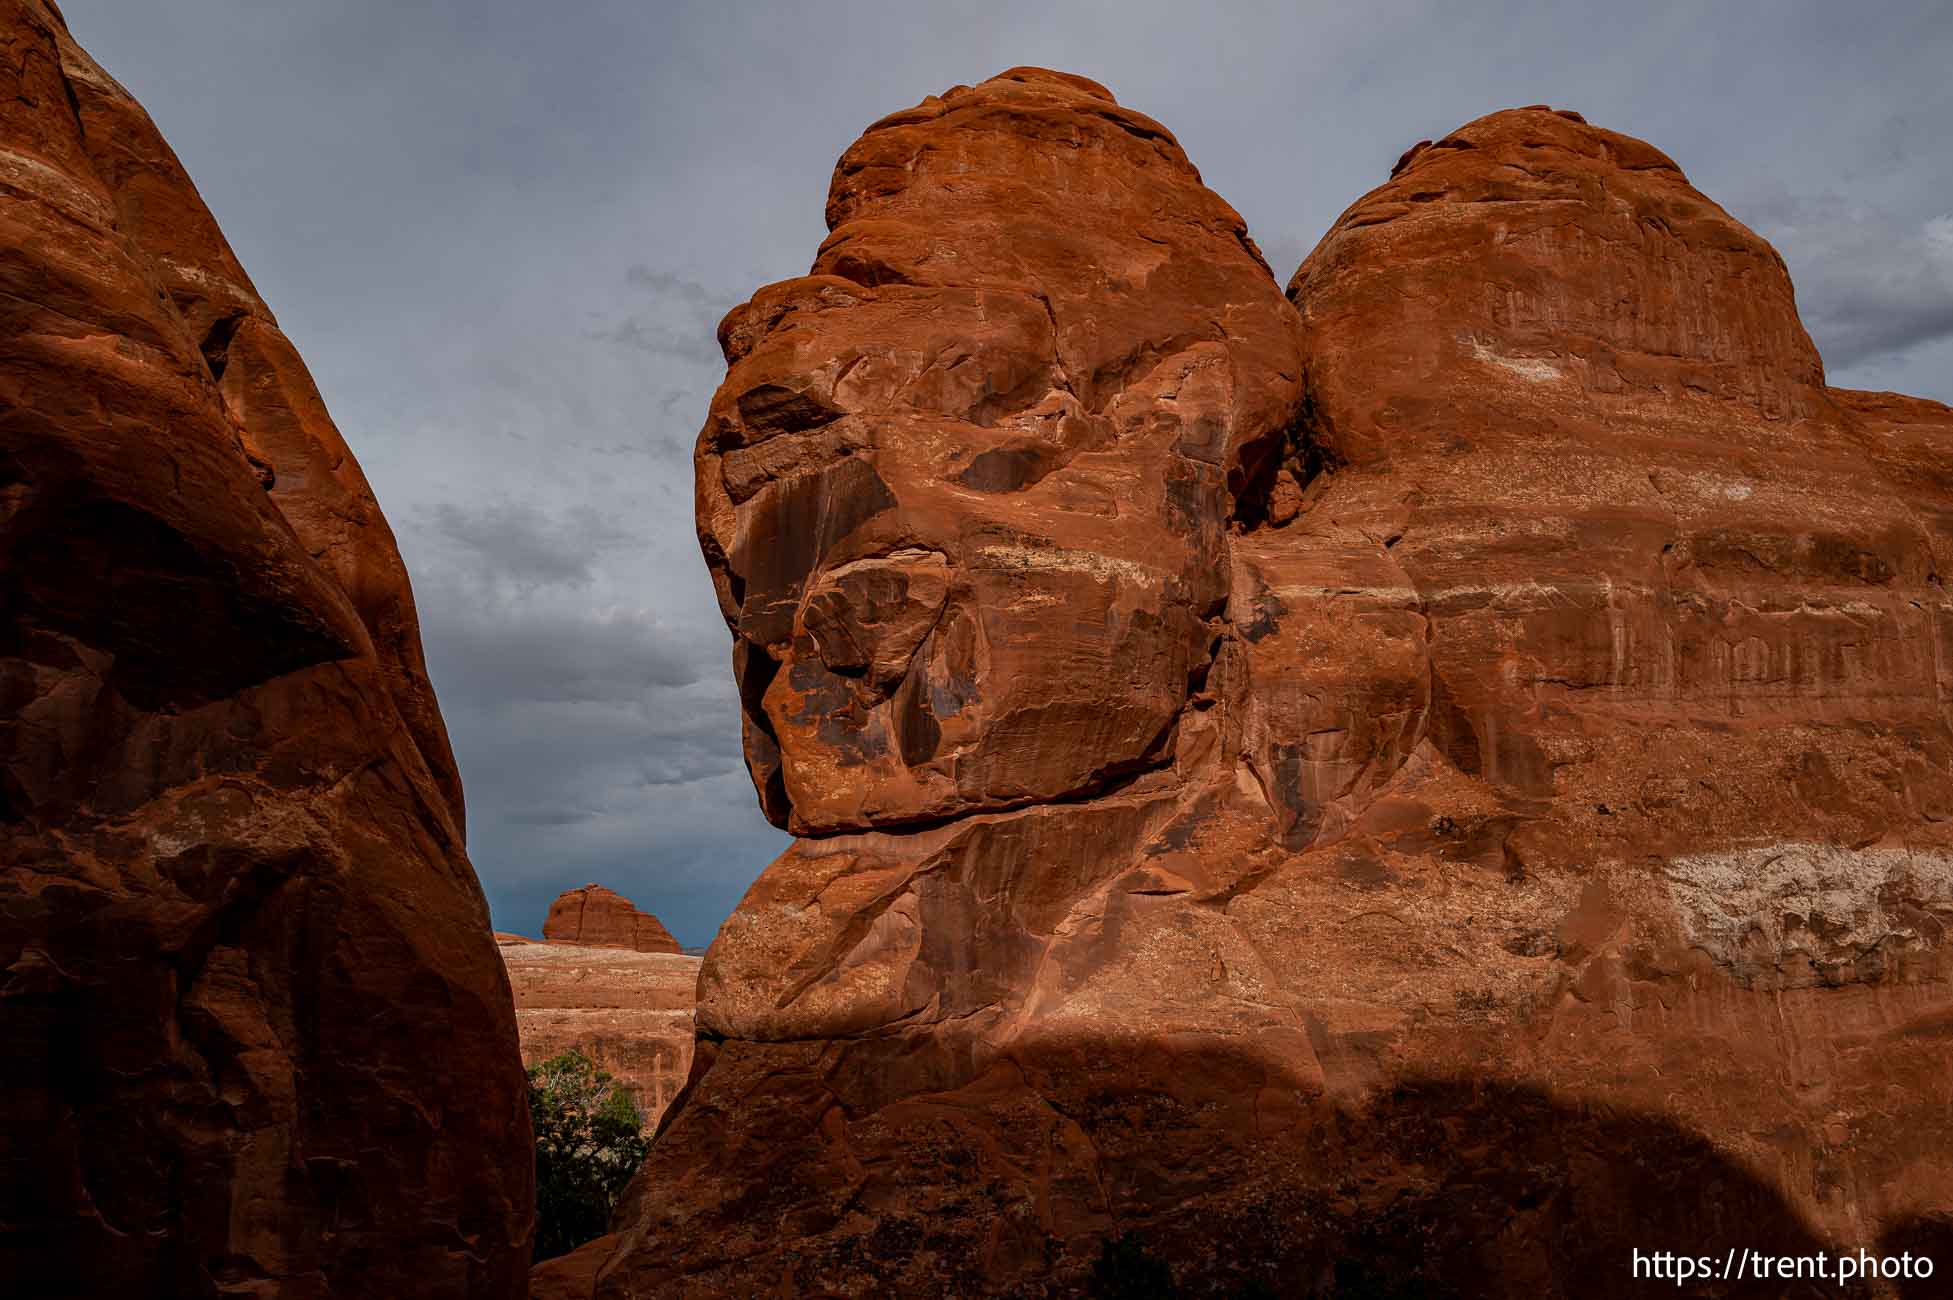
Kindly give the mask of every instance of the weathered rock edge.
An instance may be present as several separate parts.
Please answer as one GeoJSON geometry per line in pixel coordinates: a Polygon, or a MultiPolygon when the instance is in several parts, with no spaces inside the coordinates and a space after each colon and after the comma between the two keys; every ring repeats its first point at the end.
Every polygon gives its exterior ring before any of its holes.
{"type": "Polygon", "coordinates": [[[533,1201],[531,1142],[510,992],[463,842],[461,789],[420,650],[411,590],[386,523],[302,363],[229,249],[181,166],[136,102],[76,45],[53,4],[0,0],[0,318],[0,1012],[0,1276],[20,1296],[517,1297],[525,1292],[533,1201]]]}

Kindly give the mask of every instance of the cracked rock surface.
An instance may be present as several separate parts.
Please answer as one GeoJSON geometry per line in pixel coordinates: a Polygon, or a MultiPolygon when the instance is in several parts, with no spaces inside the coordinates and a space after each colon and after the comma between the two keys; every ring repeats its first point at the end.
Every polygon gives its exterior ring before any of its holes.
{"type": "Polygon", "coordinates": [[[140,107],[72,41],[55,6],[35,0],[0,0],[0,705],[0,1289],[20,1296],[514,1297],[524,1293],[533,1197],[530,1135],[509,987],[464,848],[460,786],[420,651],[412,596],[388,526],[295,351],[250,283],[180,165],[140,107]]]}
{"type": "Polygon", "coordinates": [[[1185,1294],[1633,1295],[1629,1250],[1838,1249],[1953,1241],[1953,1077],[1945,1069],[1953,742],[1947,712],[1953,412],[1929,401],[1828,389],[1780,259],[1649,146],[1542,106],[1496,113],[1415,149],[1340,219],[1282,293],[1240,225],[1163,128],[1079,77],[1021,68],[883,119],[841,158],[812,274],[762,289],[720,327],[729,368],[697,446],[699,532],[734,642],[751,770],[765,811],[799,839],[755,884],[704,960],[693,1070],[608,1237],[553,1273],[561,1294],[621,1297],[777,1294],[1074,1295],[1112,1237],[1165,1259],[1185,1294]]]}

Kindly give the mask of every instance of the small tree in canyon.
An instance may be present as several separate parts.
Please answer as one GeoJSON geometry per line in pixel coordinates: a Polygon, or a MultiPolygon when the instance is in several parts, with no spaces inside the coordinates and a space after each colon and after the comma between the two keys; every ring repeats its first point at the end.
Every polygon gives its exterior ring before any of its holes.
{"type": "Polygon", "coordinates": [[[562,1255],[606,1232],[616,1200],[649,1149],[642,1116],[628,1091],[587,1056],[574,1049],[529,1068],[529,1101],[536,1142],[537,1216],[534,1260],[540,1261],[562,1255]]]}

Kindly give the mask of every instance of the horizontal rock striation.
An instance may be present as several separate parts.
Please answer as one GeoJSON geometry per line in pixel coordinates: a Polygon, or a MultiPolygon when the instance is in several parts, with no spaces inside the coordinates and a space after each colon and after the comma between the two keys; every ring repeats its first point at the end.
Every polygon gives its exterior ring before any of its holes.
{"type": "Polygon", "coordinates": [[[532,1065],[573,1049],[583,1052],[625,1085],[650,1125],[655,1125],[686,1080],[693,1051],[695,991],[701,958],[683,954],[530,942],[510,935],[499,943],[515,999],[517,1025],[524,1065],[532,1065]]]}
{"type": "Polygon", "coordinates": [[[384,518],[296,353],[245,275],[176,159],[139,106],[73,42],[52,3],[0,0],[0,517],[0,1120],[0,1289],[23,1296],[514,1296],[523,1294],[533,1201],[530,1137],[510,993],[465,849],[460,785],[423,664],[409,584],[384,518]]]}

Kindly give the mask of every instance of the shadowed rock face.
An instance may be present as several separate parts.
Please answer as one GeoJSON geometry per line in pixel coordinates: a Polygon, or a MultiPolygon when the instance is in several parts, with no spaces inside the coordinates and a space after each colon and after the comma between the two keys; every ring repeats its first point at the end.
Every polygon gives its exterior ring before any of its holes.
{"type": "Polygon", "coordinates": [[[139,106],[73,43],[52,4],[0,0],[0,318],[0,905],[0,1274],[19,1295],[514,1296],[522,1291],[532,1205],[530,1136],[508,987],[462,842],[461,792],[419,648],[411,594],[389,530],[299,359],[226,245],[186,175],[139,106]]]}
{"type": "Polygon", "coordinates": [[[763,289],[721,327],[730,368],[698,445],[700,533],[734,637],[754,780],[769,814],[801,837],[755,884],[705,959],[693,1071],[608,1238],[560,1273],[563,1295],[1072,1295],[1111,1236],[1166,1259],[1187,1294],[1639,1295],[1630,1250],[1843,1249],[1944,1240],[1953,1194],[1945,927],[1953,913],[1945,594],[1953,412],[1927,401],[1826,389],[1780,259],[1648,146],[1541,107],[1497,113],[1410,153],[1337,223],[1282,296],[1235,220],[1160,129],[1080,79],[1022,69],[883,120],[842,158],[813,276],[763,289]]]}

